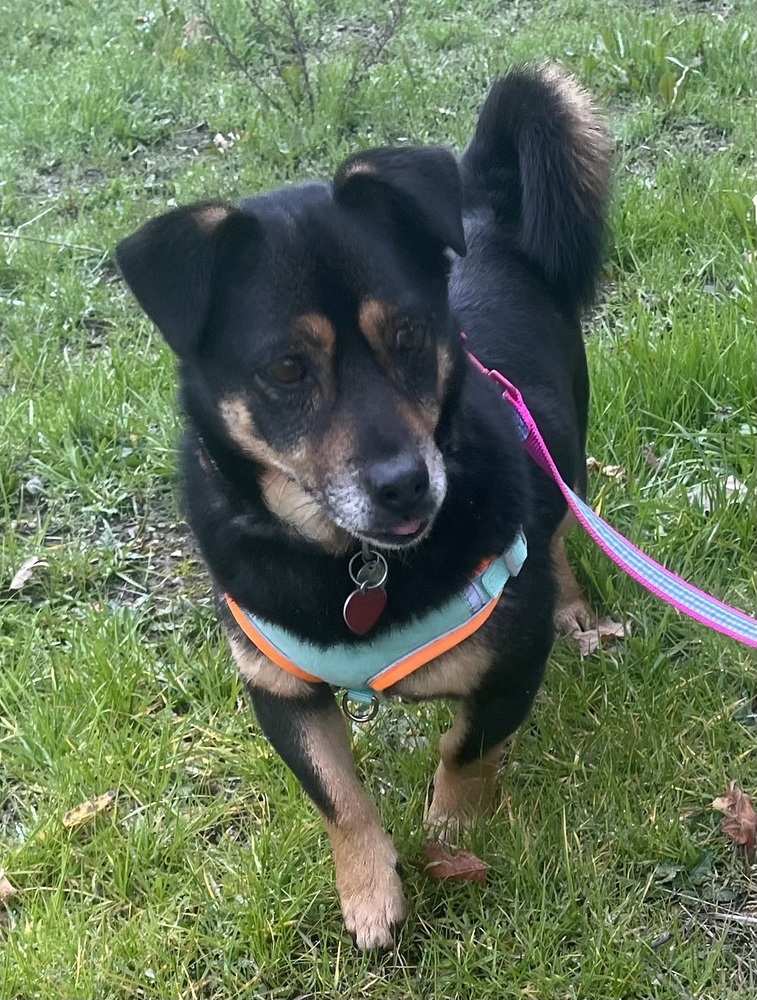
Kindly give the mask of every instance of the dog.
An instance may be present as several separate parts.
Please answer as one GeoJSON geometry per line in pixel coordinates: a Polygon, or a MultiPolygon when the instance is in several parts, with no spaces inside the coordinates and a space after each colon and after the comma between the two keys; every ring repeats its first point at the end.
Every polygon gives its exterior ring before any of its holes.
{"type": "Polygon", "coordinates": [[[505,585],[486,595],[486,614],[450,648],[431,645],[435,655],[404,676],[384,678],[383,693],[406,700],[456,698],[460,709],[442,742],[425,824],[441,836],[462,829],[490,800],[503,746],[528,714],[543,677],[556,626],[584,625],[589,610],[564,555],[567,508],[556,486],[525,452],[514,415],[495,386],[473,367],[466,349],[519,387],[565,480],[584,493],[589,384],[581,330],[581,315],[595,295],[605,236],[610,173],[609,139],[585,92],[559,68],[519,67],[492,84],[470,143],[459,158],[439,147],[376,148],[350,155],[331,180],[288,186],[235,204],[213,200],[173,210],[148,222],[117,246],[117,264],[132,293],[177,356],[185,427],[180,459],[187,515],[214,583],[221,623],[262,730],[320,811],[330,837],[344,922],[359,948],[390,948],[407,912],[394,846],[354,771],[347,729],[327,673],[331,661],[357,666],[377,649],[445,614],[492,561],[510,554],[505,585]],[[279,640],[293,644],[292,660],[276,661],[279,640]]]}

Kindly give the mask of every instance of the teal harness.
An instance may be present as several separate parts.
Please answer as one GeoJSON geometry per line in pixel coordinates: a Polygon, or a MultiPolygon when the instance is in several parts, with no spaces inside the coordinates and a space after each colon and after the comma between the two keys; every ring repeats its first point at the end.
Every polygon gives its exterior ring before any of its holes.
{"type": "Polygon", "coordinates": [[[228,593],[225,598],[230,611],[245,634],[267,657],[289,672],[311,682],[323,682],[346,690],[348,699],[360,702],[375,702],[376,694],[460,643],[479,628],[493,611],[510,577],[517,576],[527,558],[527,541],[520,529],[515,540],[508,549],[476,573],[464,590],[422,618],[415,619],[359,644],[337,643],[328,647],[321,647],[299,638],[283,628],[262,619],[236,604],[228,593]]]}

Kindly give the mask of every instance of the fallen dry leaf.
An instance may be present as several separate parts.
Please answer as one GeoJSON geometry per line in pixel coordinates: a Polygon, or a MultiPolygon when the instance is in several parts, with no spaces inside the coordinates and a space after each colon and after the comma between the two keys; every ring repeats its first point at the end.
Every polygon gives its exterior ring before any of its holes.
{"type": "MultiPolygon", "coordinates": [[[[718,492],[715,484],[703,482],[691,487],[686,491],[691,504],[700,508],[706,516],[710,515],[717,505],[718,501],[718,492]]],[[[749,498],[750,492],[746,485],[733,475],[729,475],[724,482],[723,493],[727,503],[734,502],[740,503],[749,498]]]]}
{"type": "Polygon", "coordinates": [[[757,855],[757,814],[754,809],[750,797],[739,788],[737,781],[733,780],[726,795],[716,798],[712,803],[713,808],[725,814],[721,824],[721,831],[732,840],[735,844],[744,846],[747,859],[751,862],[757,855]]]}
{"type": "Polygon", "coordinates": [[[733,497],[739,501],[746,499],[749,495],[749,490],[737,477],[730,475],[726,478],[725,489],[726,498],[730,499],[733,497]]]}
{"type": "Polygon", "coordinates": [[[626,468],[619,465],[602,465],[598,459],[593,456],[588,456],[586,460],[586,467],[588,472],[593,473],[601,471],[601,474],[607,477],[624,481],[627,474],[626,468]]]}
{"type": "Polygon", "coordinates": [[[18,890],[13,886],[3,871],[0,869],[0,903],[6,903],[10,898],[16,894],[18,890]]]}
{"type": "Polygon", "coordinates": [[[591,628],[584,631],[574,630],[569,637],[578,647],[581,656],[587,656],[592,654],[600,647],[608,644],[616,639],[629,635],[631,628],[630,623],[617,622],[608,618],[604,618],[597,621],[591,628]]]}
{"type": "Polygon", "coordinates": [[[645,443],[643,449],[643,455],[645,463],[653,468],[658,468],[660,463],[659,459],[656,455],[653,447],[651,443],[645,443]]]}
{"type": "Polygon", "coordinates": [[[232,131],[225,135],[219,132],[214,135],[212,140],[213,144],[220,152],[224,153],[232,149],[237,141],[241,139],[241,133],[232,131]]]}
{"type": "Polygon", "coordinates": [[[23,489],[26,494],[31,497],[36,497],[44,493],[44,484],[41,478],[37,476],[33,476],[25,483],[23,489]]]}
{"type": "Polygon", "coordinates": [[[115,801],[117,794],[115,790],[111,790],[90,800],[84,802],[65,813],[62,820],[64,827],[71,828],[87,822],[99,813],[110,807],[115,801]]]}
{"type": "Polygon", "coordinates": [[[47,567],[49,564],[37,556],[31,556],[25,559],[14,576],[9,586],[9,590],[21,590],[31,578],[34,572],[37,567],[47,567]]]}
{"type": "Polygon", "coordinates": [[[606,465],[601,468],[602,475],[612,479],[616,479],[621,481],[625,481],[627,474],[625,467],[618,465],[606,465]]]}
{"type": "Polygon", "coordinates": [[[183,27],[183,33],[187,44],[195,44],[199,42],[207,40],[210,36],[208,33],[208,25],[202,18],[195,16],[191,16],[185,23],[183,27]]]}
{"type": "Polygon", "coordinates": [[[461,882],[470,881],[484,884],[487,878],[488,866],[470,852],[460,851],[454,856],[439,841],[427,840],[424,844],[424,852],[428,860],[427,864],[423,866],[429,878],[435,881],[444,881],[461,882]]]}

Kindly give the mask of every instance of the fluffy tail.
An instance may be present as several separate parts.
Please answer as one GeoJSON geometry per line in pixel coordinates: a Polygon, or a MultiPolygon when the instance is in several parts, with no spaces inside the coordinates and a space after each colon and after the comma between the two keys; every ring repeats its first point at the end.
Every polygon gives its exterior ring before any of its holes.
{"type": "Polygon", "coordinates": [[[475,134],[460,162],[467,208],[490,206],[502,223],[516,228],[519,249],[536,265],[566,305],[575,309],[588,304],[594,295],[604,243],[610,175],[610,140],[586,93],[571,78],[553,65],[518,68],[494,83],[481,112],[475,134]]]}

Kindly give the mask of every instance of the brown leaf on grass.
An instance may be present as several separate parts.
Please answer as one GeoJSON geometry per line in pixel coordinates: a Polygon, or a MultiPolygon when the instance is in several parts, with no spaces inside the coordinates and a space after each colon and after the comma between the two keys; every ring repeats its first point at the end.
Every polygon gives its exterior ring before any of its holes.
{"type": "Polygon", "coordinates": [[[5,903],[13,896],[19,891],[13,886],[3,871],[0,869],[0,904],[5,903]]]}
{"type": "Polygon", "coordinates": [[[31,578],[36,567],[47,567],[49,564],[44,560],[37,556],[31,556],[25,559],[15,574],[9,586],[9,590],[16,591],[21,590],[31,578]]]}
{"type": "Polygon", "coordinates": [[[570,638],[578,648],[581,656],[589,656],[602,646],[606,645],[617,639],[629,635],[631,628],[630,623],[621,623],[608,618],[604,618],[597,621],[591,628],[584,631],[575,630],[570,634],[570,638]]]}
{"type": "Polygon", "coordinates": [[[713,800],[712,807],[725,814],[721,824],[721,831],[736,844],[744,846],[747,859],[751,862],[757,855],[757,816],[749,796],[740,789],[736,780],[730,782],[729,791],[724,795],[713,800]]]}
{"type": "Polygon", "coordinates": [[[606,465],[601,468],[602,475],[612,479],[616,479],[620,481],[625,481],[627,474],[626,468],[619,465],[606,465]]]}
{"type": "Polygon", "coordinates": [[[655,469],[659,467],[660,461],[654,451],[653,445],[648,442],[643,445],[643,457],[645,463],[655,469]]]}
{"type": "Polygon", "coordinates": [[[591,473],[600,471],[604,477],[625,481],[627,475],[627,471],[625,467],[618,465],[602,465],[600,461],[593,456],[588,456],[586,462],[587,471],[591,473]]]}
{"type": "Polygon", "coordinates": [[[183,27],[183,32],[186,44],[194,44],[207,40],[211,37],[208,32],[208,25],[201,17],[195,16],[191,16],[185,23],[183,27]]]}
{"type": "Polygon", "coordinates": [[[427,840],[424,844],[424,852],[428,860],[427,864],[423,866],[429,878],[435,881],[445,881],[460,882],[471,881],[483,884],[487,880],[488,866],[470,852],[460,851],[454,856],[439,841],[427,840]]]}
{"type": "Polygon", "coordinates": [[[62,820],[64,827],[71,828],[82,824],[89,821],[96,815],[110,807],[115,801],[117,794],[115,790],[111,790],[101,795],[82,803],[65,813],[62,820]]]}

